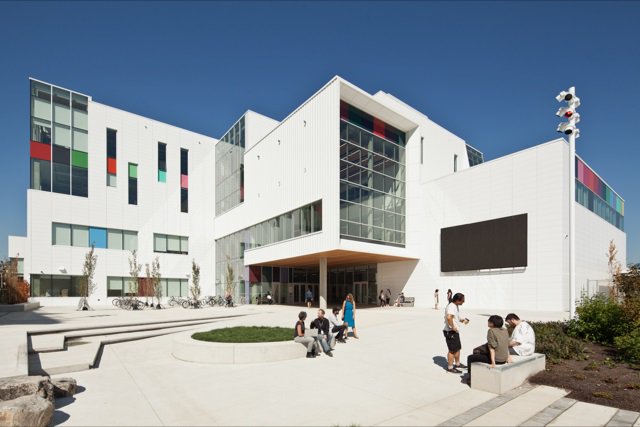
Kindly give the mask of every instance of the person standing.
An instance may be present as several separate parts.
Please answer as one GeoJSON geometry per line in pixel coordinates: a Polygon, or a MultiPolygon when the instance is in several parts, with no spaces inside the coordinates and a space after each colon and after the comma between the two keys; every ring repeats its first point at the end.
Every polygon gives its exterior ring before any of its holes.
{"type": "Polygon", "coordinates": [[[509,354],[513,355],[526,356],[532,355],[535,350],[535,333],[532,327],[527,322],[523,321],[514,313],[509,313],[506,317],[506,321],[513,329],[510,339],[509,346],[509,354]]]}
{"type": "Polygon", "coordinates": [[[443,332],[448,349],[447,358],[448,365],[447,372],[456,373],[461,373],[460,368],[466,368],[466,366],[460,363],[460,359],[461,343],[459,333],[459,328],[462,323],[466,324],[470,321],[460,315],[460,307],[465,301],[464,295],[460,293],[456,293],[452,298],[445,310],[444,321],[444,327],[443,332]]]}
{"type": "Polygon", "coordinates": [[[311,322],[311,329],[317,329],[318,331],[316,338],[316,340],[321,346],[323,350],[327,356],[333,357],[330,345],[331,338],[330,337],[330,324],[329,320],[325,318],[325,312],[323,309],[319,309],[317,313],[317,318],[311,322]]]}
{"type": "Polygon", "coordinates": [[[434,295],[434,299],[435,307],[434,307],[437,311],[439,304],[439,289],[435,289],[434,295]]]}
{"type": "Polygon", "coordinates": [[[479,351],[469,355],[467,359],[468,371],[468,375],[467,379],[469,386],[471,383],[471,369],[472,363],[476,362],[489,363],[492,369],[497,365],[506,364],[509,360],[509,336],[507,330],[502,327],[504,322],[501,316],[495,315],[491,315],[488,320],[487,344],[478,348],[479,351]]]}
{"type": "Polygon", "coordinates": [[[452,297],[452,293],[451,289],[448,289],[447,293],[447,297],[448,303],[451,303],[452,297]]]}
{"type": "Polygon", "coordinates": [[[313,293],[311,289],[309,287],[305,293],[305,302],[308,308],[310,308],[313,301],[313,293]]]}
{"type": "Polygon", "coordinates": [[[386,296],[384,290],[381,290],[379,295],[380,307],[384,307],[386,303],[386,296]]]}
{"type": "Polygon", "coordinates": [[[386,299],[386,305],[389,306],[390,304],[391,296],[391,292],[389,288],[387,288],[386,299]]]}
{"type": "Polygon", "coordinates": [[[299,319],[296,323],[294,331],[294,342],[299,343],[306,345],[307,349],[306,358],[315,358],[315,349],[316,341],[313,337],[309,337],[305,336],[305,324],[304,322],[308,314],[304,311],[301,311],[298,316],[299,319]]]}
{"type": "MultiPolygon", "coordinates": [[[[351,327],[354,338],[358,339],[357,331],[355,326],[356,308],[356,303],[352,294],[350,292],[344,301],[342,306],[343,318],[344,322],[346,322],[348,327],[351,327]]],[[[345,333],[348,335],[348,332],[345,333]]]]}

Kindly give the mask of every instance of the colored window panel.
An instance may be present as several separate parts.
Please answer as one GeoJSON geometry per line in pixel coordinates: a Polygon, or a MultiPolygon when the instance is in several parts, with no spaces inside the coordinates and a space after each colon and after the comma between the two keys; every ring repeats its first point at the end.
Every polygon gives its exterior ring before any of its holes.
{"type": "Polygon", "coordinates": [[[72,150],[72,164],[73,166],[87,169],[88,167],[88,153],[80,151],[72,150]]]}
{"type": "Polygon", "coordinates": [[[117,171],[117,163],[115,158],[107,158],[107,173],[114,175],[116,175],[117,171]]]}
{"type": "Polygon", "coordinates": [[[181,188],[181,212],[186,213],[188,213],[188,189],[184,188],[181,188]]]}
{"type": "Polygon", "coordinates": [[[181,188],[186,189],[188,188],[188,175],[181,175],[181,188]]]}
{"type": "Polygon", "coordinates": [[[52,150],[52,159],[54,163],[66,165],[70,165],[70,149],[63,147],[53,145],[52,150]]]}
{"type": "Polygon", "coordinates": [[[188,150],[184,149],[181,149],[180,164],[181,170],[181,174],[184,175],[188,175],[188,150]]]}
{"type": "Polygon", "coordinates": [[[31,141],[30,152],[31,158],[39,159],[42,160],[51,161],[51,146],[47,144],[34,141],[31,141]]]}
{"type": "Polygon", "coordinates": [[[166,161],[166,144],[159,142],[158,145],[158,170],[166,172],[167,168],[166,161]]]}
{"type": "Polygon", "coordinates": [[[96,248],[107,248],[107,232],[106,228],[89,227],[89,241],[90,245],[92,245],[96,248]]]}
{"type": "Polygon", "coordinates": [[[137,178],[138,176],[138,165],[136,164],[129,163],[128,173],[130,178],[137,178]]]}
{"type": "Polygon", "coordinates": [[[128,203],[132,205],[137,205],[138,197],[137,199],[138,192],[137,183],[137,179],[135,178],[131,178],[131,176],[128,180],[128,203]]]}
{"type": "Polygon", "coordinates": [[[116,145],[117,137],[117,131],[112,129],[107,129],[107,157],[113,158],[117,158],[117,143],[116,145]]]}
{"type": "Polygon", "coordinates": [[[166,183],[166,175],[167,175],[166,171],[160,170],[158,172],[158,182],[161,182],[166,183]]]}
{"type": "Polygon", "coordinates": [[[261,266],[256,266],[252,265],[251,267],[250,265],[250,282],[253,283],[257,283],[261,282],[261,266]]]}
{"type": "Polygon", "coordinates": [[[59,164],[54,162],[52,165],[52,191],[57,193],[66,194],[70,194],[70,168],[69,164],[59,164]]]}

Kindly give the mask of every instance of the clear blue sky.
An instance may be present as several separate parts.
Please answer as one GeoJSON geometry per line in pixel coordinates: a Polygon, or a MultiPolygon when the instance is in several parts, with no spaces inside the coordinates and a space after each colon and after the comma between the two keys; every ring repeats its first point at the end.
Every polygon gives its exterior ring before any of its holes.
{"type": "Polygon", "coordinates": [[[556,138],[556,93],[574,84],[582,101],[578,152],[626,201],[626,226],[629,261],[640,262],[640,142],[637,135],[640,112],[640,2],[495,2],[280,2],[139,2],[57,2],[0,3],[0,79],[4,101],[0,105],[1,140],[0,178],[4,188],[0,221],[0,256],[7,256],[7,234],[26,234],[26,190],[29,186],[28,77],[33,77],[89,94],[97,101],[218,138],[248,108],[280,120],[336,73],[371,93],[380,89],[394,94],[482,151],[488,160],[556,138]]]}

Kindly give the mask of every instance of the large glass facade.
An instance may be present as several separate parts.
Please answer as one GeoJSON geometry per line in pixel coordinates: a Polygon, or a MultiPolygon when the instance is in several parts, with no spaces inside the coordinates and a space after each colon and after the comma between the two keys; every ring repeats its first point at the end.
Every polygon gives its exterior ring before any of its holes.
{"type": "MultiPolygon", "coordinates": [[[[146,278],[139,278],[138,286],[135,286],[135,281],[132,282],[132,278],[129,276],[125,277],[107,277],[107,297],[134,296],[146,296],[144,291],[145,287],[146,278]]],[[[160,284],[163,297],[185,297],[189,295],[189,281],[185,279],[160,278],[160,284]]]]}
{"type": "Polygon", "coordinates": [[[84,247],[94,246],[99,249],[109,249],[133,251],[138,249],[138,235],[137,231],[132,231],[72,224],[58,223],[53,222],[52,225],[52,245],[84,247]]]}
{"type": "Polygon", "coordinates": [[[83,279],[83,276],[59,275],[30,274],[31,296],[34,297],[75,297],[80,296],[81,283],[83,279]]]}
{"type": "Polygon", "coordinates": [[[215,150],[215,194],[216,200],[215,211],[216,217],[238,205],[244,201],[244,163],[245,141],[245,120],[243,116],[219,141],[216,145],[215,150]]]}
{"type": "Polygon", "coordinates": [[[30,156],[31,160],[31,188],[44,191],[50,191],[84,197],[88,197],[88,97],[43,83],[31,80],[30,156]]]}
{"type": "Polygon", "coordinates": [[[372,116],[341,101],[340,136],[340,231],[341,237],[392,245],[405,246],[405,218],[406,212],[405,185],[405,134],[372,116]]]}
{"type": "Polygon", "coordinates": [[[576,201],[624,232],[624,200],[595,174],[579,157],[575,158],[576,165],[575,169],[576,187],[576,201]]]}

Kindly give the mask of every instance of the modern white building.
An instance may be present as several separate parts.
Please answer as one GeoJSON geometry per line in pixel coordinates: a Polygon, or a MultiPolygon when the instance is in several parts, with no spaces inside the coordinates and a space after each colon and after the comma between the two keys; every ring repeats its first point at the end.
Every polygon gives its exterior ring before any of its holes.
{"type": "Polygon", "coordinates": [[[416,110],[384,91],[372,95],[336,76],[280,122],[249,110],[218,140],[94,102],[91,97],[31,79],[31,184],[27,199],[27,237],[9,237],[9,256],[17,259],[31,287],[32,298],[46,304],[76,304],[84,256],[92,244],[98,256],[93,304],[102,304],[137,287],[130,280],[128,261],[134,248],[142,265],[159,258],[165,296],[188,295],[192,259],[200,265],[203,294],[224,294],[228,272],[232,271],[236,298],[244,296],[251,302],[270,291],[279,304],[301,304],[306,289],[311,288],[320,304],[336,305],[351,291],[359,303],[374,304],[381,289],[416,297],[416,306],[432,306],[435,288],[444,300],[447,289],[465,294],[468,308],[522,309],[554,311],[569,310],[569,205],[576,202],[576,295],[591,281],[608,278],[606,251],[611,240],[617,245],[619,262],[625,265],[624,200],[580,159],[576,158],[576,201],[569,201],[569,147],[562,138],[484,163],[482,153],[416,110]]]}

